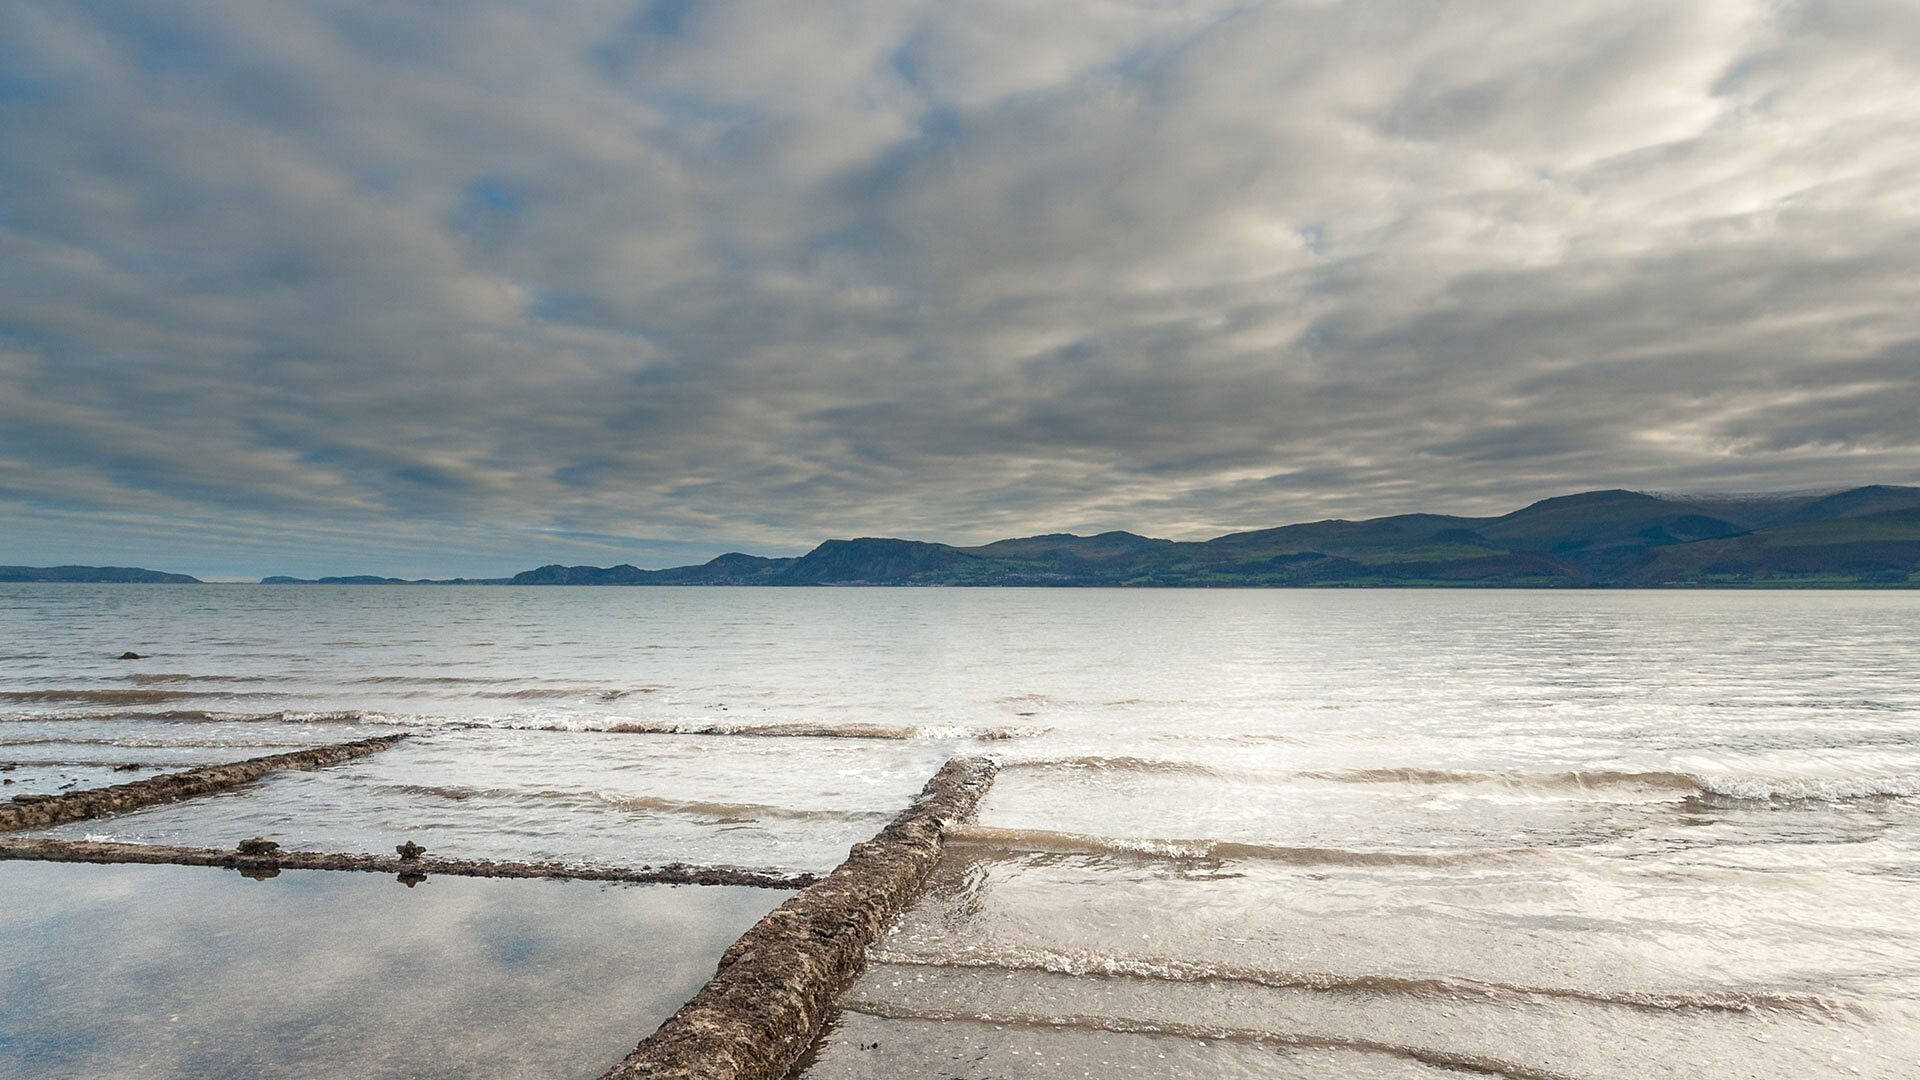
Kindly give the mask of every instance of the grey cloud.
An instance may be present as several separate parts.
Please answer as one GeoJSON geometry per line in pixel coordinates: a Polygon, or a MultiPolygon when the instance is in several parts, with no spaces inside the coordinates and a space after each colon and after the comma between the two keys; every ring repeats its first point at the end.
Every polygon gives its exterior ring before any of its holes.
{"type": "Polygon", "coordinates": [[[1034,530],[1124,528],[1186,538],[1307,518],[1427,509],[1485,512],[1584,487],[1801,488],[1920,477],[1920,277],[1920,108],[1912,104],[1912,5],[1845,3],[1167,3],[769,4],[367,5],[14,3],[0,13],[0,83],[0,499],[10,561],[141,560],[203,571],[491,573],[557,558],[667,564],[737,548],[784,554],[828,535],[899,534],[968,541],[1034,530]]]}

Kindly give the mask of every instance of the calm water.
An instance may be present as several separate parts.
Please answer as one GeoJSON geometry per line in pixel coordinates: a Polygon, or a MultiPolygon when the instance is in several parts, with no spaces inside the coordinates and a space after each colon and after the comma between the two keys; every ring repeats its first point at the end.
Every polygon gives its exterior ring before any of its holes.
{"type": "Polygon", "coordinates": [[[0,761],[17,762],[10,791],[50,790],[170,768],[406,726],[429,736],[337,769],[276,777],[243,793],[62,828],[58,834],[227,845],[258,832],[313,848],[385,850],[409,835],[438,853],[630,863],[672,859],[822,871],[897,810],[949,753],[993,753],[1006,765],[977,822],[962,830],[931,891],[879,949],[808,1076],[1432,1076],[1467,1069],[1519,1077],[1915,1077],[1920,1033],[1920,594],[355,588],[0,586],[0,761]]]}
{"type": "Polygon", "coordinates": [[[410,889],[382,875],[289,870],[262,882],[203,868],[0,863],[0,1043],[0,1075],[11,1077],[146,1076],[204,1079],[265,1077],[412,1080],[476,1077],[597,1077],[711,977],[714,957],[781,898],[762,890],[433,878],[410,889]]]}

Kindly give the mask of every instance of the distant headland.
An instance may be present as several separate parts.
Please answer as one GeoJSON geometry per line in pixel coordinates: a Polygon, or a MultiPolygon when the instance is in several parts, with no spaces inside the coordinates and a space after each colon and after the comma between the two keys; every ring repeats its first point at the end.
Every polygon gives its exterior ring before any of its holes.
{"type": "MultiPolygon", "coordinates": [[[[1920,587],[1920,487],[1875,485],[1822,495],[1680,496],[1609,490],[1550,498],[1497,518],[1412,513],[1361,521],[1330,520],[1231,534],[1200,542],[1178,542],[1122,532],[1038,535],[970,547],[892,538],[829,539],[804,556],[773,559],[731,552],[703,564],[666,569],[547,565],[506,578],[418,580],[371,576],[261,579],[264,585],[817,585],[1256,587],[1920,587]]],[[[191,577],[132,568],[0,567],[0,581],[195,582],[191,577]]]]}
{"type": "Polygon", "coordinates": [[[0,583],[35,583],[39,582],[88,583],[190,584],[203,584],[200,580],[188,575],[169,573],[140,568],[65,565],[52,567],[0,566],[0,583]]]}

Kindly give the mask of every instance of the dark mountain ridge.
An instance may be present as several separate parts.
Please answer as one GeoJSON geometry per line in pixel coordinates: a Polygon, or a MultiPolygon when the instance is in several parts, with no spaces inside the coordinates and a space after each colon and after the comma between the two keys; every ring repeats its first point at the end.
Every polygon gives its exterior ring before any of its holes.
{"type": "Polygon", "coordinates": [[[14,583],[35,582],[83,583],[201,584],[199,579],[186,575],[169,573],[134,567],[108,567],[67,565],[51,567],[0,566],[0,582],[14,583]]]}
{"type": "MultiPolygon", "coordinates": [[[[626,563],[609,567],[547,565],[506,578],[415,581],[369,576],[263,579],[270,584],[765,585],[1089,586],[1868,587],[1920,587],[1920,487],[1873,485],[1840,492],[1797,495],[1682,496],[1609,489],[1555,497],[1494,517],[1406,514],[1357,521],[1334,519],[1235,533],[1200,542],[1171,541],[1116,531],[1087,536],[1056,532],[966,547],[880,536],[829,540],[799,558],[766,558],[732,551],[700,565],[648,571],[626,563]]],[[[192,583],[194,578],[129,568],[0,566],[0,581],[143,581],[192,583]]]]}
{"type": "Polygon", "coordinates": [[[1615,489],[1553,497],[1495,518],[1413,513],[1358,521],[1336,519],[1230,534],[1202,542],[1180,542],[1115,531],[1092,536],[1058,533],[1008,539],[970,547],[879,537],[828,540],[799,558],[768,559],[730,552],[705,564],[653,571],[623,565],[608,568],[548,566],[507,579],[514,584],[796,585],[1310,586],[1651,587],[1686,586],[1894,586],[1920,584],[1920,488],[1878,485],[1830,494],[1688,498],[1615,489]]]}

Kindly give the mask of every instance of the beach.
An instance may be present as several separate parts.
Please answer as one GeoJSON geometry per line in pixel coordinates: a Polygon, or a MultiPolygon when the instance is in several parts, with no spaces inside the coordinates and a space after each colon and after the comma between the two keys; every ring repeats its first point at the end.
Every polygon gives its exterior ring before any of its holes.
{"type": "MultiPolygon", "coordinates": [[[[1920,595],[1815,593],[552,588],[0,585],[0,758],[7,795],[53,796],[205,766],[406,733],[372,754],[260,776],[229,790],[21,831],[16,837],[225,850],[256,836],[290,850],[384,857],[412,842],[436,859],[597,868],[708,866],[812,881],[895,820],[950,759],[990,760],[996,775],[966,820],[947,823],[922,893],[886,922],[799,1068],[803,1077],[1501,1075],[1521,1078],[1907,1076],[1920,1047],[1920,595]]],[[[10,955],[0,1065],[21,1076],[104,1074],[136,1057],[151,1075],[601,1075],[700,989],[734,939],[795,889],[389,874],[290,869],[252,881],[219,866],[49,865],[1,861],[10,955]],[[480,1010],[439,984],[511,987],[480,1010]],[[347,970],[325,995],[287,971],[347,970]]]]}

